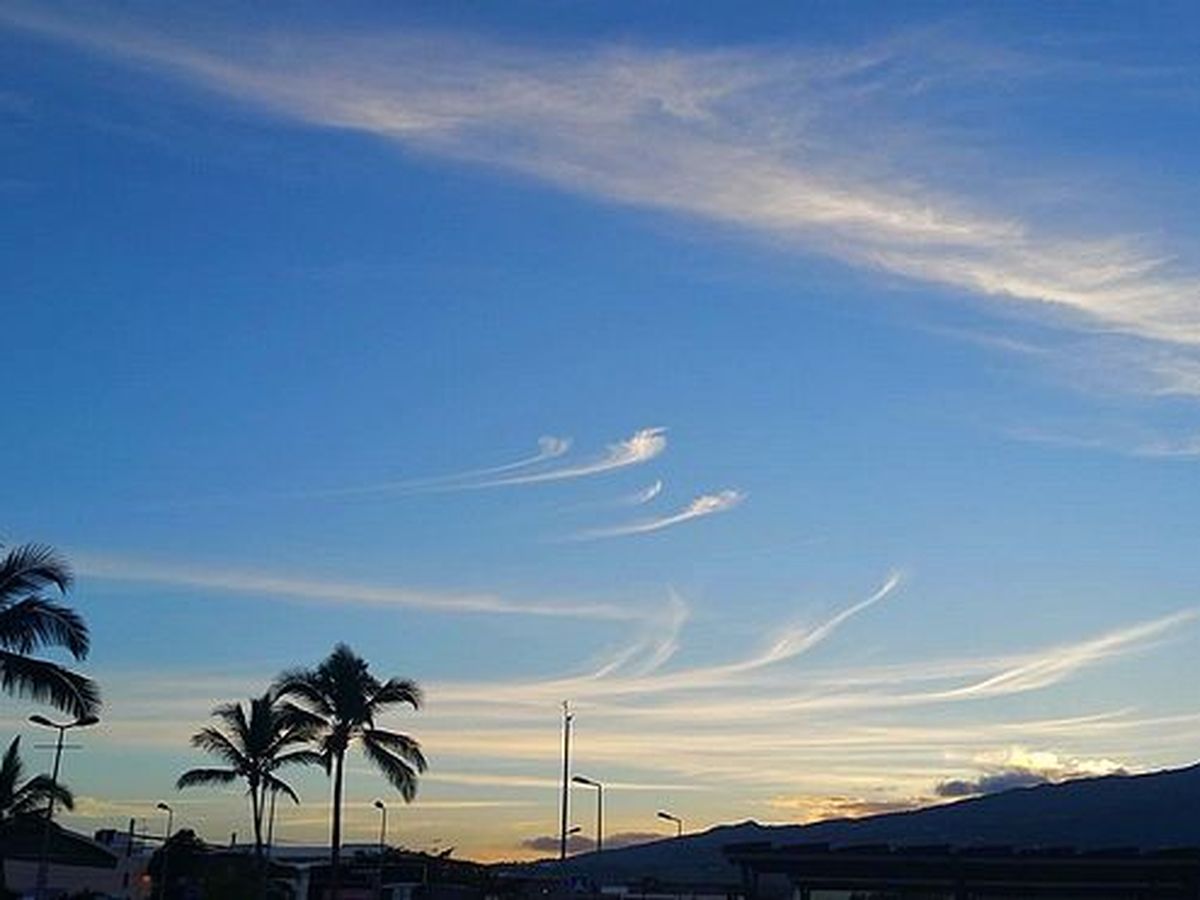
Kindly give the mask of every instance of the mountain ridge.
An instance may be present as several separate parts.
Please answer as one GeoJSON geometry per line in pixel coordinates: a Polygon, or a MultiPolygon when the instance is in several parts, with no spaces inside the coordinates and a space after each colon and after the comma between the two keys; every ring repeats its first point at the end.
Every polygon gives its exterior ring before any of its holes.
{"type": "MultiPolygon", "coordinates": [[[[805,824],[764,825],[752,820],[720,825],[699,833],[570,858],[571,873],[610,879],[655,878],[666,881],[730,881],[737,873],[725,860],[721,849],[729,844],[766,841],[777,845],[813,842],[841,846],[861,844],[980,846],[1005,844],[1015,848],[1072,847],[1082,850],[1133,848],[1146,851],[1200,845],[1200,764],[1139,774],[1112,774],[1018,788],[938,805],[855,818],[840,818],[805,824]]],[[[558,864],[543,862],[534,865],[547,869],[558,864]]]]}

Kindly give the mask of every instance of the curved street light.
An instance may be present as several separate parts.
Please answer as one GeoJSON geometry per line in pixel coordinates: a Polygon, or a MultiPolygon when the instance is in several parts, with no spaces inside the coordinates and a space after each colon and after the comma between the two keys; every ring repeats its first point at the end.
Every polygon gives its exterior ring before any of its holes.
{"type": "Polygon", "coordinates": [[[682,818],[665,811],[660,811],[656,813],[657,818],[667,821],[673,822],[677,828],[677,837],[681,837],[683,832],[683,820],[682,818]]]}
{"type": "Polygon", "coordinates": [[[381,799],[376,799],[372,805],[381,812],[381,818],[379,842],[379,851],[382,857],[386,845],[387,833],[387,808],[381,799]]]}
{"type": "Polygon", "coordinates": [[[167,825],[162,850],[161,876],[162,884],[159,893],[159,898],[167,898],[167,882],[169,870],[169,843],[173,828],[173,808],[166,803],[161,801],[156,804],[156,809],[167,813],[167,825]]]}
{"type": "Polygon", "coordinates": [[[51,829],[55,803],[55,788],[57,788],[65,732],[75,728],[88,727],[96,724],[100,721],[96,715],[86,715],[66,723],[57,723],[39,714],[29,716],[30,723],[58,731],[51,779],[51,790],[46,809],[35,887],[35,897],[40,900],[45,897],[49,871],[49,848],[51,829]]]}
{"type": "Polygon", "coordinates": [[[596,837],[596,853],[602,852],[603,848],[603,785],[599,782],[581,775],[576,775],[571,779],[573,783],[589,787],[594,787],[597,791],[597,814],[596,837]]]}
{"type": "Polygon", "coordinates": [[[375,799],[372,806],[381,812],[381,819],[378,847],[379,863],[377,874],[376,896],[381,898],[383,894],[383,885],[386,841],[387,835],[387,807],[381,799],[375,799]]]}

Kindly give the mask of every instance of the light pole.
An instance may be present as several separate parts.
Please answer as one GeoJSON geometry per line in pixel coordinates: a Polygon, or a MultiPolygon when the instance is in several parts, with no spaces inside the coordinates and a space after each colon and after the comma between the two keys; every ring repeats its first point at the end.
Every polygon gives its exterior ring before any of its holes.
{"type": "Polygon", "coordinates": [[[78,727],[87,727],[98,723],[99,719],[93,715],[86,715],[68,723],[56,723],[43,716],[35,714],[28,720],[33,724],[58,730],[51,779],[51,791],[46,810],[35,888],[35,897],[39,900],[44,900],[49,872],[49,844],[62,752],[64,748],[64,736],[66,731],[78,727]]]}
{"type": "Polygon", "coordinates": [[[681,837],[683,832],[683,819],[665,811],[660,811],[656,813],[657,818],[672,822],[677,826],[677,837],[681,837]]]}
{"type": "Polygon", "coordinates": [[[381,812],[381,816],[379,842],[379,862],[377,892],[377,896],[382,898],[383,888],[384,857],[386,844],[387,830],[387,808],[381,799],[376,799],[372,805],[381,812]]]}
{"type": "Polygon", "coordinates": [[[385,849],[387,836],[387,808],[382,800],[376,799],[372,805],[381,812],[381,818],[379,842],[379,850],[381,859],[385,849]]]}
{"type": "Polygon", "coordinates": [[[562,775],[560,809],[561,814],[560,825],[560,862],[565,861],[567,856],[567,839],[569,811],[569,767],[570,741],[573,715],[570,711],[568,701],[562,701],[562,775]]]}
{"type": "Polygon", "coordinates": [[[575,775],[572,779],[573,783],[597,789],[597,815],[596,838],[596,853],[602,852],[603,848],[603,785],[598,782],[580,775],[575,775]]]}
{"type": "Polygon", "coordinates": [[[158,802],[156,809],[167,812],[167,825],[162,849],[163,853],[160,873],[162,882],[159,893],[160,900],[164,900],[167,896],[169,861],[169,842],[172,834],[173,824],[173,808],[164,802],[158,802]]]}

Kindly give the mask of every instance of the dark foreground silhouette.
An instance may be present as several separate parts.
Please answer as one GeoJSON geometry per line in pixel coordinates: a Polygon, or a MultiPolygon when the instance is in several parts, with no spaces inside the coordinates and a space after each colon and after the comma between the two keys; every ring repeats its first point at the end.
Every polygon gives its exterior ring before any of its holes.
{"type": "MultiPolygon", "coordinates": [[[[827,841],[831,846],[864,844],[977,846],[984,845],[1010,845],[1018,848],[1069,847],[1090,850],[1125,847],[1149,850],[1200,845],[1200,764],[1186,768],[1141,775],[1117,775],[1014,790],[923,809],[847,820],[831,820],[804,826],[766,826],[753,822],[717,827],[706,832],[595,854],[572,857],[568,864],[573,872],[616,880],[652,877],[668,881],[722,882],[738,880],[738,873],[721,852],[729,844],[764,841],[779,845],[827,841]]],[[[537,864],[550,870],[558,862],[537,864]]]]}

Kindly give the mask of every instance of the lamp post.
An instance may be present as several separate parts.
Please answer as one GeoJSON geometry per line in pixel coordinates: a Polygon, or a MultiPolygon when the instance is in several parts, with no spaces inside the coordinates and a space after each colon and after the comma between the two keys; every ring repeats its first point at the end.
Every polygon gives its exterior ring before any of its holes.
{"type": "Polygon", "coordinates": [[[562,773],[560,807],[560,862],[565,861],[567,856],[567,847],[569,808],[569,764],[570,741],[573,717],[567,701],[563,701],[562,708],[562,773]]]}
{"type": "Polygon", "coordinates": [[[28,719],[33,724],[57,730],[57,737],[51,779],[51,793],[47,804],[35,888],[35,897],[39,900],[44,900],[49,872],[49,846],[55,801],[55,789],[57,788],[65,731],[75,728],[92,726],[100,721],[95,715],[86,715],[67,723],[56,723],[43,716],[35,714],[28,719]]]}
{"type": "Polygon", "coordinates": [[[683,832],[683,819],[668,812],[664,811],[658,811],[656,815],[658,818],[675,823],[677,830],[677,837],[681,837],[683,832]]]}
{"type": "Polygon", "coordinates": [[[381,812],[381,818],[379,842],[379,851],[382,857],[386,845],[387,833],[387,808],[382,800],[376,799],[372,805],[381,812]]]}
{"type": "Polygon", "coordinates": [[[159,893],[160,900],[166,900],[168,884],[169,860],[169,843],[173,828],[173,808],[164,802],[158,802],[155,809],[167,812],[167,825],[162,849],[163,853],[160,873],[162,882],[159,893]]]}
{"type": "Polygon", "coordinates": [[[596,838],[596,853],[602,852],[603,848],[603,785],[596,781],[580,775],[575,775],[572,779],[573,782],[580,785],[595,788],[597,791],[597,815],[596,838]]]}
{"type": "Polygon", "coordinates": [[[381,799],[376,799],[372,805],[381,812],[381,817],[378,847],[379,853],[379,862],[377,888],[377,897],[382,898],[383,886],[384,857],[386,844],[387,832],[387,808],[381,799]]]}

